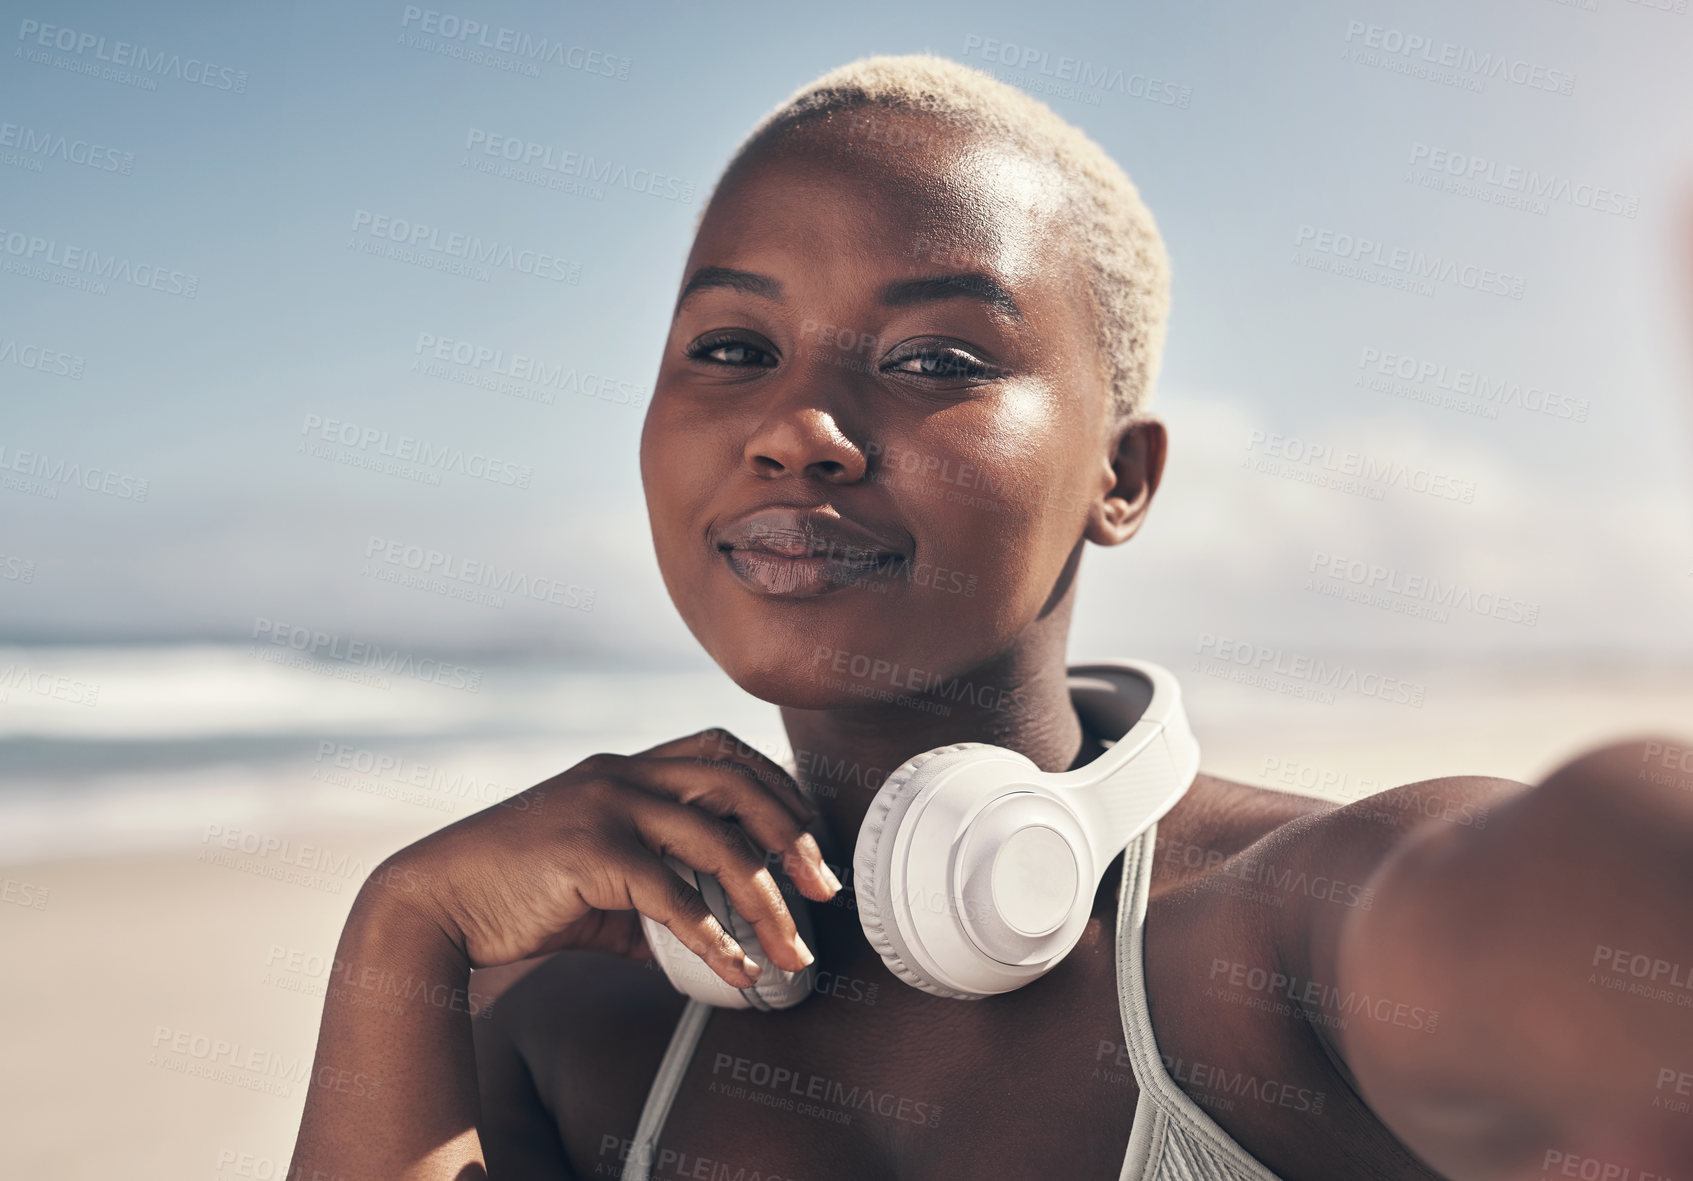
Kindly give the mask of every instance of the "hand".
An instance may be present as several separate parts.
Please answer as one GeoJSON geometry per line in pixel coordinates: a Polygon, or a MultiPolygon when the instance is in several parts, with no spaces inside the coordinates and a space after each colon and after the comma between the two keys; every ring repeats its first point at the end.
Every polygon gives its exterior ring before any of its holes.
{"type": "Polygon", "coordinates": [[[661,923],[734,988],[750,987],[761,971],[711,914],[701,896],[660,860],[665,853],[718,879],[737,911],[751,922],[772,963],[794,972],[812,962],[761,851],[780,852],[784,870],[806,898],[825,902],[841,887],[806,827],[818,814],[785,770],[724,731],[713,729],[630,756],[599,754],[511,799],[473,814],[397,852],[384,866],[392,871],[414,871],[431,884],[417,903],[474,967],[487,967],[566,948],[602,950],[636,959],[651,959],[637,911],[661,923]]]}

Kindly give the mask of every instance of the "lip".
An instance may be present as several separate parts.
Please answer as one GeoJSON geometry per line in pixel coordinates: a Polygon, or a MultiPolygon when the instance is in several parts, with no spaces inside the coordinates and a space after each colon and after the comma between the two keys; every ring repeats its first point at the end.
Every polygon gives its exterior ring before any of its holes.
{"type": "Polygon", "coordinates": [[[739,583],[756,594],[779,598],[810,598],[846,588],[909,558],[909,545],[891,529],[877,530],[820,507],[772,505],[752,510],[711,529],[709,539],[739,583]]]}

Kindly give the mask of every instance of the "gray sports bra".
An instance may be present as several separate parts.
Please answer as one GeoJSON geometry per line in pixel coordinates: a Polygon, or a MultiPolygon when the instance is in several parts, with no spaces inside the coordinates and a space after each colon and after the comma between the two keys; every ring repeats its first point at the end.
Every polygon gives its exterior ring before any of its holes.
{"type": "MultiPolygon", "coordinates": [[[[1279,1181],[1276,1175],[1247,1153],[1169,1078],[1158,1053],[1146,1000],[1144,965],[1144,932],[1157,824],[1125,848],[1116,937],[1117,973],[1121,1017],[1139,1096],[1120,1181],[1279,1181]]],[[[684,1009],[648,1095],[622,1176],[625,1181],[649,1181],[660,1133],[712,1009],[691,999],[684,1009]]]]}

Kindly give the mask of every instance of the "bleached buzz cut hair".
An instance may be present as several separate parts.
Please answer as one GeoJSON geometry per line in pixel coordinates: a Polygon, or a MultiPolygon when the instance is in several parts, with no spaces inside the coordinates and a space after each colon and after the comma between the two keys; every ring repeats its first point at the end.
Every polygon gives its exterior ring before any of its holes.
{"type": "Polygon", "coordinates": [[[1154,219],[1127,173],[1095,142],[1040,101],[982,71],[932,54],[867,57],[831,70],[793,93],[749,131],[724,170],[725,177],[753,150],[783,132],[833,112],[865,108],[930,117],[950,126],[1008,142],[1034,161],[1050,166],[1069,179],[1065,216],[1076,239],[1077,256],[1087,268],[1100,362],[1111,406],[1120,417],[1135,419],[1147,409],[1160,369],[1169,305],[1169,260],[1154,219]]]}

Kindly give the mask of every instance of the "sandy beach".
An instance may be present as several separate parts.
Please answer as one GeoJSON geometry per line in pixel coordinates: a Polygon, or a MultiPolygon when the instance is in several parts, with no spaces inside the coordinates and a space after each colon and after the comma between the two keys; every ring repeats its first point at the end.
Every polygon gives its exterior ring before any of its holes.
{"type": "MultiPolygon", "coordinates": [[[[45,1179],[168,1181],[280,1177],[285,1173],[309,1069],[329,957],[360,880],[385,854],[469,809],[445,813],[396,803],[353,820],[321,822],[256,834],[222,826],[227,812],[212,814],[198,836],[147,852],[15,863],[5,867],[0,933],[8,968],[0,977],[7,1069],[0,1073],[0,1110],[6,1111],[8,1175],[45,1179]]],[[[1684,671],[1442,674],[1419,708],[1348,696],[1325,705],[1187,669],[1182,673],[1208,770],[1272,786],[1352,797],[1385,786],[1463,770],[1533,780],[1574,752],[1606,736],[1651,729],[1693,731],[1693,678],[1684,671]]]]}

